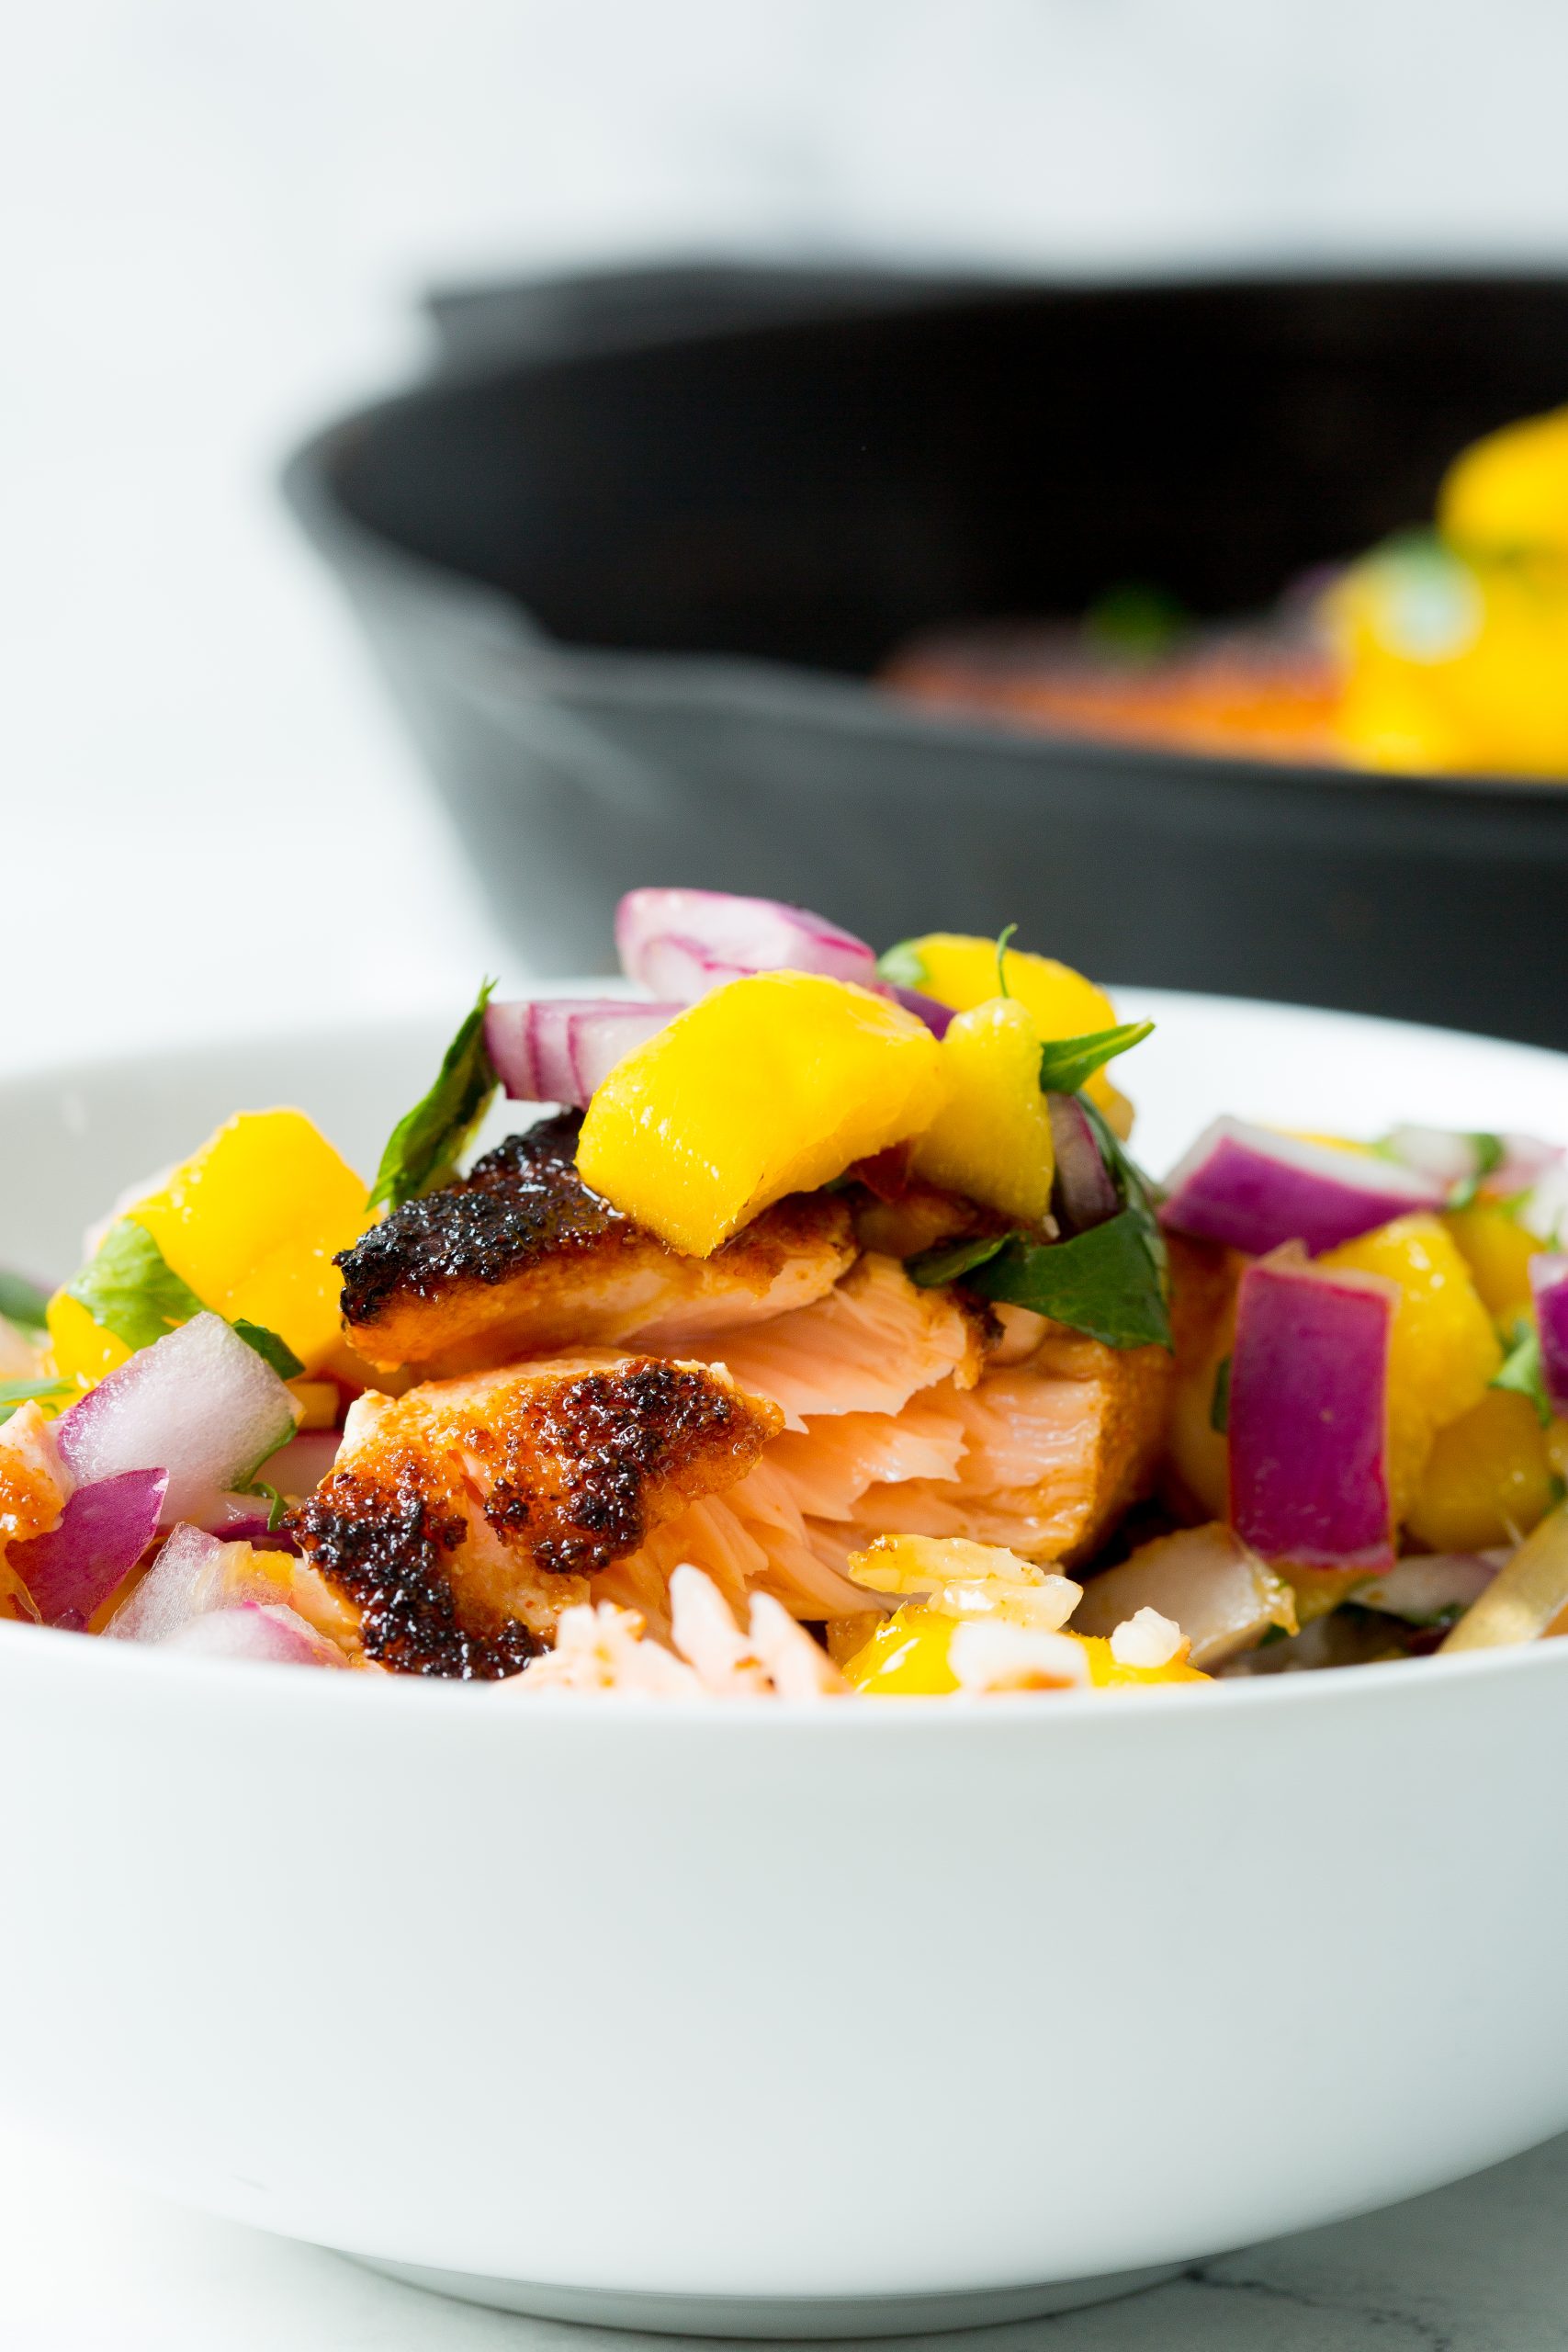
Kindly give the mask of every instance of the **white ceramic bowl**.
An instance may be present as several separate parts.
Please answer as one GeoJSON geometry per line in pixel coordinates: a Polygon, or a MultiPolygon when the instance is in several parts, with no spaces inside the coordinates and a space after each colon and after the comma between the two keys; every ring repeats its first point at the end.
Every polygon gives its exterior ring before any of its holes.
{"type": "MultiPolygon", "coordinates": [[[[1183,2261],[1424,2190],[1568,2126],[1568,2045],[1557,2028],[1568,1926],[1568,1646],[1130,1697],[825,1708],[607,1705],[218,1664],[0,1624],[7,2106],[175,2198],[531,2309],[728,2332],[885,2331],[1055,2307],[1183,2261]]],[[[60,1268],[85,1217],[239,1104],[298,1100],[367,1160],[441,1043],[426,1027],[161,1056],[1,1087],[0,1260],[60,1268]]],[[[1568,1061],[1542,1052],[1356,1020],[1168,997],[1136,1074],[1147,1157],[1158,1168],[1219,1108],[1370,1132],[1398,1118],[1568,1135],[1568,1061]]]]}

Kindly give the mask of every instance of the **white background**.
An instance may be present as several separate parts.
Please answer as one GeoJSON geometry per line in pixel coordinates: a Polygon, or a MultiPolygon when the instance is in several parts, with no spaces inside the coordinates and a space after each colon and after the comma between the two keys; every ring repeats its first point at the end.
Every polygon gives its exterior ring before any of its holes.
{"type": "Polygon", "coordinates": [[[1568,255],[1568,8],[1556,0],[14,0],[0,9],[0,853],[6,874],[0,1063],[346,1008],[460,999],[497,955],[333,594],[278,511],[271,482],[281,453],[312,422],[418,363],[417,291],[433,278],[650,253],[753,249],[942,255],[1080,270],[1187,267],[1246,256],[1568,255]]]}
{"type": "MultiPolygon", "coordinates": [[[[1568,261],[1568,8],[1559,0],[14,0],[0,14],[0,1066],[361,1008],[461,1001],[499,956],[331,591],[279,513],[271,483],[281,454],[317,419],[418,365],[414,296],[431,279],[671,252],[878,253],[1085,271],[1401,255],[1568,261]]],[[[538,2332],[411,2298],[319,2256],[175,2213],[0,2139],[0,2340],[22,2352],[519,2345],[538,2332]]],[[[1322,2347],[1379,2342],[1396,2300],[1456,2343],[1525,2351],[1561,2340],[1560,2157],[1551,2164],[1269,2258],[1256,2290],[1236,2277],[1062,2325],[1061,2345],[1254,2346],[1322,2347]]]]}

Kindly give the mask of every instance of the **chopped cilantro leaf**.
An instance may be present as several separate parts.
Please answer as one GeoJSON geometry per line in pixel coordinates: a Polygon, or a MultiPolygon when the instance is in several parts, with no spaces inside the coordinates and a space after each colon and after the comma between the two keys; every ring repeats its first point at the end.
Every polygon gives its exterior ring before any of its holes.
{"type": "Polygon", "coordinates": [[[289,1507],[286,1498],[276,1487],[263,1481],[256,1480],[243,1489],[244,1494],[268,1501],[266,1526],[268,1533],[275,1533],[289,1507]]]}
{"type": "Polygon", "coordinates": [[[451,1180],[458,1157],[489,1104],[499,1082],[484,1038],[484,1013],[496,982],[487,979],[448,1047],[432,1088],[397,1125],[386,1147],[367,1205],[396,1208],[451,1180]]]}
{"type": "Polygon", "coordinates": [[[1010,944],[1019,927],[1014,922],[1004,927],[998,934],[996,944],[996,953],[998,996],[1004,1000],[1011,999],[1005,971],[1005,956],[1010,944]]]}

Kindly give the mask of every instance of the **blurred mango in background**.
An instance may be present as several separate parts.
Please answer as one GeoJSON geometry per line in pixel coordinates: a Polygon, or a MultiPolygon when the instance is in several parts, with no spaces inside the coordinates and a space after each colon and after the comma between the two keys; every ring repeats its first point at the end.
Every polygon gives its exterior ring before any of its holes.
{"type": "Polygon", "coordinates": [[[1568,776],[1568,407],[1507,426],[1473,445],[1451,465],[1438,494],[1436,531],[1394,538],[1349,566],[1325,598],[1324,616],[1344,667],[1337,730],[1344,755],[1369,767],[1568,776]]]}

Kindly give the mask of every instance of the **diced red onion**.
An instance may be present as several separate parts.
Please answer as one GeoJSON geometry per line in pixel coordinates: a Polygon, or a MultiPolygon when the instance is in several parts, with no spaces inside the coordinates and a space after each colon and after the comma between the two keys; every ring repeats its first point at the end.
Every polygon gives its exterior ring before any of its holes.
{"type": "Polygon", "coordinates": [[[626,893],[616,910],[615,937],[623,970],[654,995],[689,1002],[732,979],[766,970],[785,969],[827,975],[881,991],[874,951],[864,943],[811,911],[768,899],[693,889],[642,888],[626,893]]]}
{"type": "Polygon", "coordinates": [[[1293,1249],[1247,1268],[1238,1285],[1228,1408],[1231,1522],[1239,1537],[1263,1557],[1312,1566],[1379,1570],[1393,1562],[1392,1521],[1387,1457],[1387,1382],[1395,1285],[1379,1277],[1322,1272],[1293,1249]]]}
{"type": "Polygon", "coordinates": [[[510,1099],[536,1102],[552,1102],[584,1109],[610,1069],[683,1008],[683,1002],[640,1003],[615,1000],[543,999],[491,1002],[485,1014],[485,1039],[492,1062],[510,1099]]]}
{"type": "Polygon", "coordinates": [[[197,1616],[164,1638],[162,1646],[204,1657],[319,1667],[345,1667],[348,1661],[341,1651],[286,1604],[246,1601],[197,1616]]]}
{"type": "Polygon", "coordinates": [[[1568,1416],[1568,1253],[1540,1252],[1529,1259],[1529,1271],[1540,1336],[1542,1373],[1548,1397],[1555,1413],[1568,1416]]]}
{"type": "Polygon", "coordinates": [[[1505,1193],[1529,1189],[1563,1157],[1563,1148],[1513,1132],[1497,1135],[1503,1156],[1492,1169],[1483,1170],[1480,1142],[1473,1133],[1407,1125],[1395,1128],[1387,1138],[1386,1148],[1403,1164],[1449,1188],[1483,1177],[1489,1187],[1505,1193]]]}
{"type": "Polygon", "coordinates": [[[313,1493],[333,1468],[342,1442],[342,1430],[301,1430],[265,1464],[265,1482],[288,1498],[299,1498],[313,1493]]]}
{"type": "Polygon", "coordinates": [[[1406,1557],[1350,1595],[1357,1603],[1420,1624],[1431,1624],[1450,1611],[1467,1609],[1491,1583],[1510,1555],[1506,1549],[1486,1553],[1433,1555],[1406,1557]]]}
{"type": "Polygon", "coordinates": [[[294,1552],[299,1548],[281,1526],[275,1532],[269,1525],[271,1511],[266,1500],[247,1493],[238,1492],[220,1496],[212,1510],[203,1515],[202,1530],[225,1544],[246,1542],[253,1549],[294,1552]]]}
{"type": "Polygon", "coordinates": [[[1055,1161],[1055,1199],[1063,1227],[1070,1236],[1088,1229],[1114,1216],[1120,1204],[1113,1180],[1106,1167],[1088,1115],[1077,1097],[1052,1092],[1046,1097],[1055,1161]]]}
{"type": "Polygon", "coordinates": [[[243,1599],[243,1576],[236,1589],[236,1573],[249,1555],[189,1524],[176,1525],[146,1574],[104,1630],[107,1637],[146,1642],[162,1642],[196,1616],[243,1599]]]}
{"type": "Polygon", "coordinates": [[[12,1545],[7,1555],[46,1624],[85,1625],[130,1573],[156,1532],[168,1483],[164,1470],[133,1469],[77,1487],[66,1504],[59,1525],[51,1532],[12,1545]]]}
{"type": "Polygon", "coordinates": [[[953,1009],[918,990],[897,986],[891,989],[891,995],[902,1007],[920,1019],[939,1040],[943,1037],[955,1015],[953,1009]]]}
{"type": "Polygon", "coordinates": [[[132,1356],[68,1409],[53,1427],[60,1455],[78,1484],[89,1484],[131,1469],[163,1468],[168,1475],[163,1522],[202,1519],[221,1494],[247,1484],[260,1464],[295,1433],[299,1408],[283,1381],[220,1317],[206,1311],[132,1356]]]}
{"type": "Polygon", "coordinates": [[[1406,1213],[1442,1207],[1449,1184],[1371,1154],[1337,1149],[1224,1118],[1209,1127],[1168,1176],[1162,1218],[1173,1229],[1258,1256],[1297,1239],[1314,1256],[1406,1213]]]}

